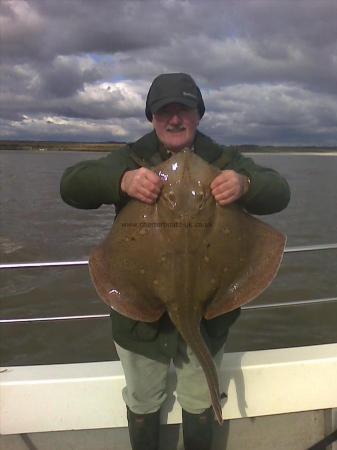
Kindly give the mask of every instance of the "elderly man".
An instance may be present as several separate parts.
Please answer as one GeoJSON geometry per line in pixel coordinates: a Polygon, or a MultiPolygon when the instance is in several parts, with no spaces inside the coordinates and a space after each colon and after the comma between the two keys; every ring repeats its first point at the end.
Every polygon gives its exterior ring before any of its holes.
{"type": "MultiPolygon", "coordinates": [[[[178,152],[187,147],[205,160],[221,169],[221,173],[212,181],[210,188],[215,199],[221,206],[236,202],[252,214],[268,214],[278,212],[287,206],[290,196],[288,184],[276,171],[256,165],[250,158],[244,157],[234,148],[219,145],[197,130],[199,122],[206,110],[200,90],[190,75],[181,73],[160,74],[153,82],[147,96],[145,114],[154,129],[134,143],[129,144],[101,159],[81,162],[66,170],[61,181],[61,195],[65,202],[72,206],[85,209],[96,208],[103,204],[115,204],[117,215],[131,197],[150,204],[154,203],[160,195],[162,182],[158,175],[146,167],[153,166],[170,157],[172,153],[178,152]]],[[[182,340],[166,313],[156,323],[147,323],[134,321],[112,310],[111,314],[113,338],[125,373],[126,384],[123,395],[127,408],[130,439],[133,450],[155,450],[159,448],[159,411],[167,396],[166,385],[169,366],[173,360],[177,374],[177,398],[182,408],[184,445],[186,450],[207,450],[211,448],[213,415],[208,389],[202,369],[191,351],[182,340]]],[[[224,344],[230,327],[240,314],[239,309],[208,321],[202,320],[201,330],[218,370],[221,364],[224,344]]]]}

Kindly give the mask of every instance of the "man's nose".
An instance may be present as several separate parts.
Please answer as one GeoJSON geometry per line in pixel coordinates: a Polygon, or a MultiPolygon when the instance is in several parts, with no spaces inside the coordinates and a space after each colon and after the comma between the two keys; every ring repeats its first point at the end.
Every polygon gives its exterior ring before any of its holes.
{"type": "Polygon", "coordinates": [[[172,114],[172,116],[170,118],[170,124],[177,124],[181,123],[181,119],[182,120],[179,113],[175,112],[177,113],[172,114]]]}

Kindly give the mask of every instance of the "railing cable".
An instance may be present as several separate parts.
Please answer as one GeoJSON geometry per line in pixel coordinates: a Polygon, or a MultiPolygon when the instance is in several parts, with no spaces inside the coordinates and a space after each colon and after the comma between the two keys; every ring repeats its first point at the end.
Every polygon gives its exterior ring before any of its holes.
{"type": "Polygon", "coordinates": [[[275,308],[286,307],[301,306],[317,304],[328,303],[332,302],[337,301],[337,297],[330,297],[328,298],[313,299],[305,300],[294,301],[284,302],[279,302],[263,304],[255,304],[250,305],[250,304],[242,307],[242,310],[255,310],[275,308]]]}
{"type": "MultiPolygon", "coordinates": [[[[107,318],[111,315],[107,314],[90,314],[88,315],[58,316],[44,317],[20,318],[4,319],[0,319],[0,324],[22,323],[41,322],[65,321],[69,320],[98,319],[107,318]]],[[[316,304],[328,303],[337,301],[337,297],[328,298],[305,300],[296,301],[288,302],[282,302],[271,304],[260,304],[243,306],[242,309],[247,311],[271,308],[291,307],[296,306],[304,306],[316,304]]]]}
{"type": "MultiPolygon", "coordinates": [[[[9,269],[32,268],[54,267],[73,266],[79,266],[88,264],[88,260],[77,260],[73,261],[54,261],[46,262],[24,263],[8,263],[0,264],[0,269],[9,269]]],[[[326,250],[337,249],[337,243],[333,243],[331,244],[322,244],[307,246],[301,246],[287,247],[284,252],[287,253],[305,252],[310,251],[315,251],[326,250]]]]}
{"type": "MultiPolygon", "coordinates": [[[[60,321],[72,320],[95,319],[107,318],[110,314],[92,314],[88,315],[59,316],[49,317],[18,318],[8,319],[0,319],[0,323],[8,324],[11,323],[26,323],[37,322],[60,321]]],[[[327,303],[337,301],[337,297],[330,297],[332,298],[327,298],[295,301],[263,304],[249,305],[241,307],[244,310],[253,310],[299,306],[327,303]]],[[[52,267],[75,266],[88,265],[88,260],[80,260],[78,261],[65,261],[47,262],[25,263],[14,263],[0,264],[0,269],[10,269],[52,267]]],[[[324,250],[337,249],[337,243],[329,244],[305,246],[289,247],[285,249],[285,253],[289,253],[324,250]]]]}

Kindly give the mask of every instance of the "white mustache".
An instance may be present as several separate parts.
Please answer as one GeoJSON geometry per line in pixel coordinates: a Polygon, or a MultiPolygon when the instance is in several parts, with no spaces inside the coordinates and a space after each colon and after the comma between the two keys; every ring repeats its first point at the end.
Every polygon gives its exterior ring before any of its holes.
{"type": "Polygon", "coordinates": [[[185,127],[183,126],[178,126],[176,127],[167,127],[166,131],[171,132],[177,132],[184,131],[185,129],[185,127]]]}

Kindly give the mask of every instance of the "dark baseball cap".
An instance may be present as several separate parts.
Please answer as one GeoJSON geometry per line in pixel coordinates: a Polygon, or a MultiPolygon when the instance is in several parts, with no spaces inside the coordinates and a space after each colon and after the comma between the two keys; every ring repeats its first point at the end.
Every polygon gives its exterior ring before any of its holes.
{"type": "Polygon", "coordinates": [[[152,122],[152,116],[161,108],[170,103],[179,103],[187,106],[191,108],[197,108],[199,112],[200,118],[204,115],[205,107],[200,90],[191,76],[184,73],[168,73],[157,76],[152,83],[147,96],[145,113],[148,120],[152,122]]]}

